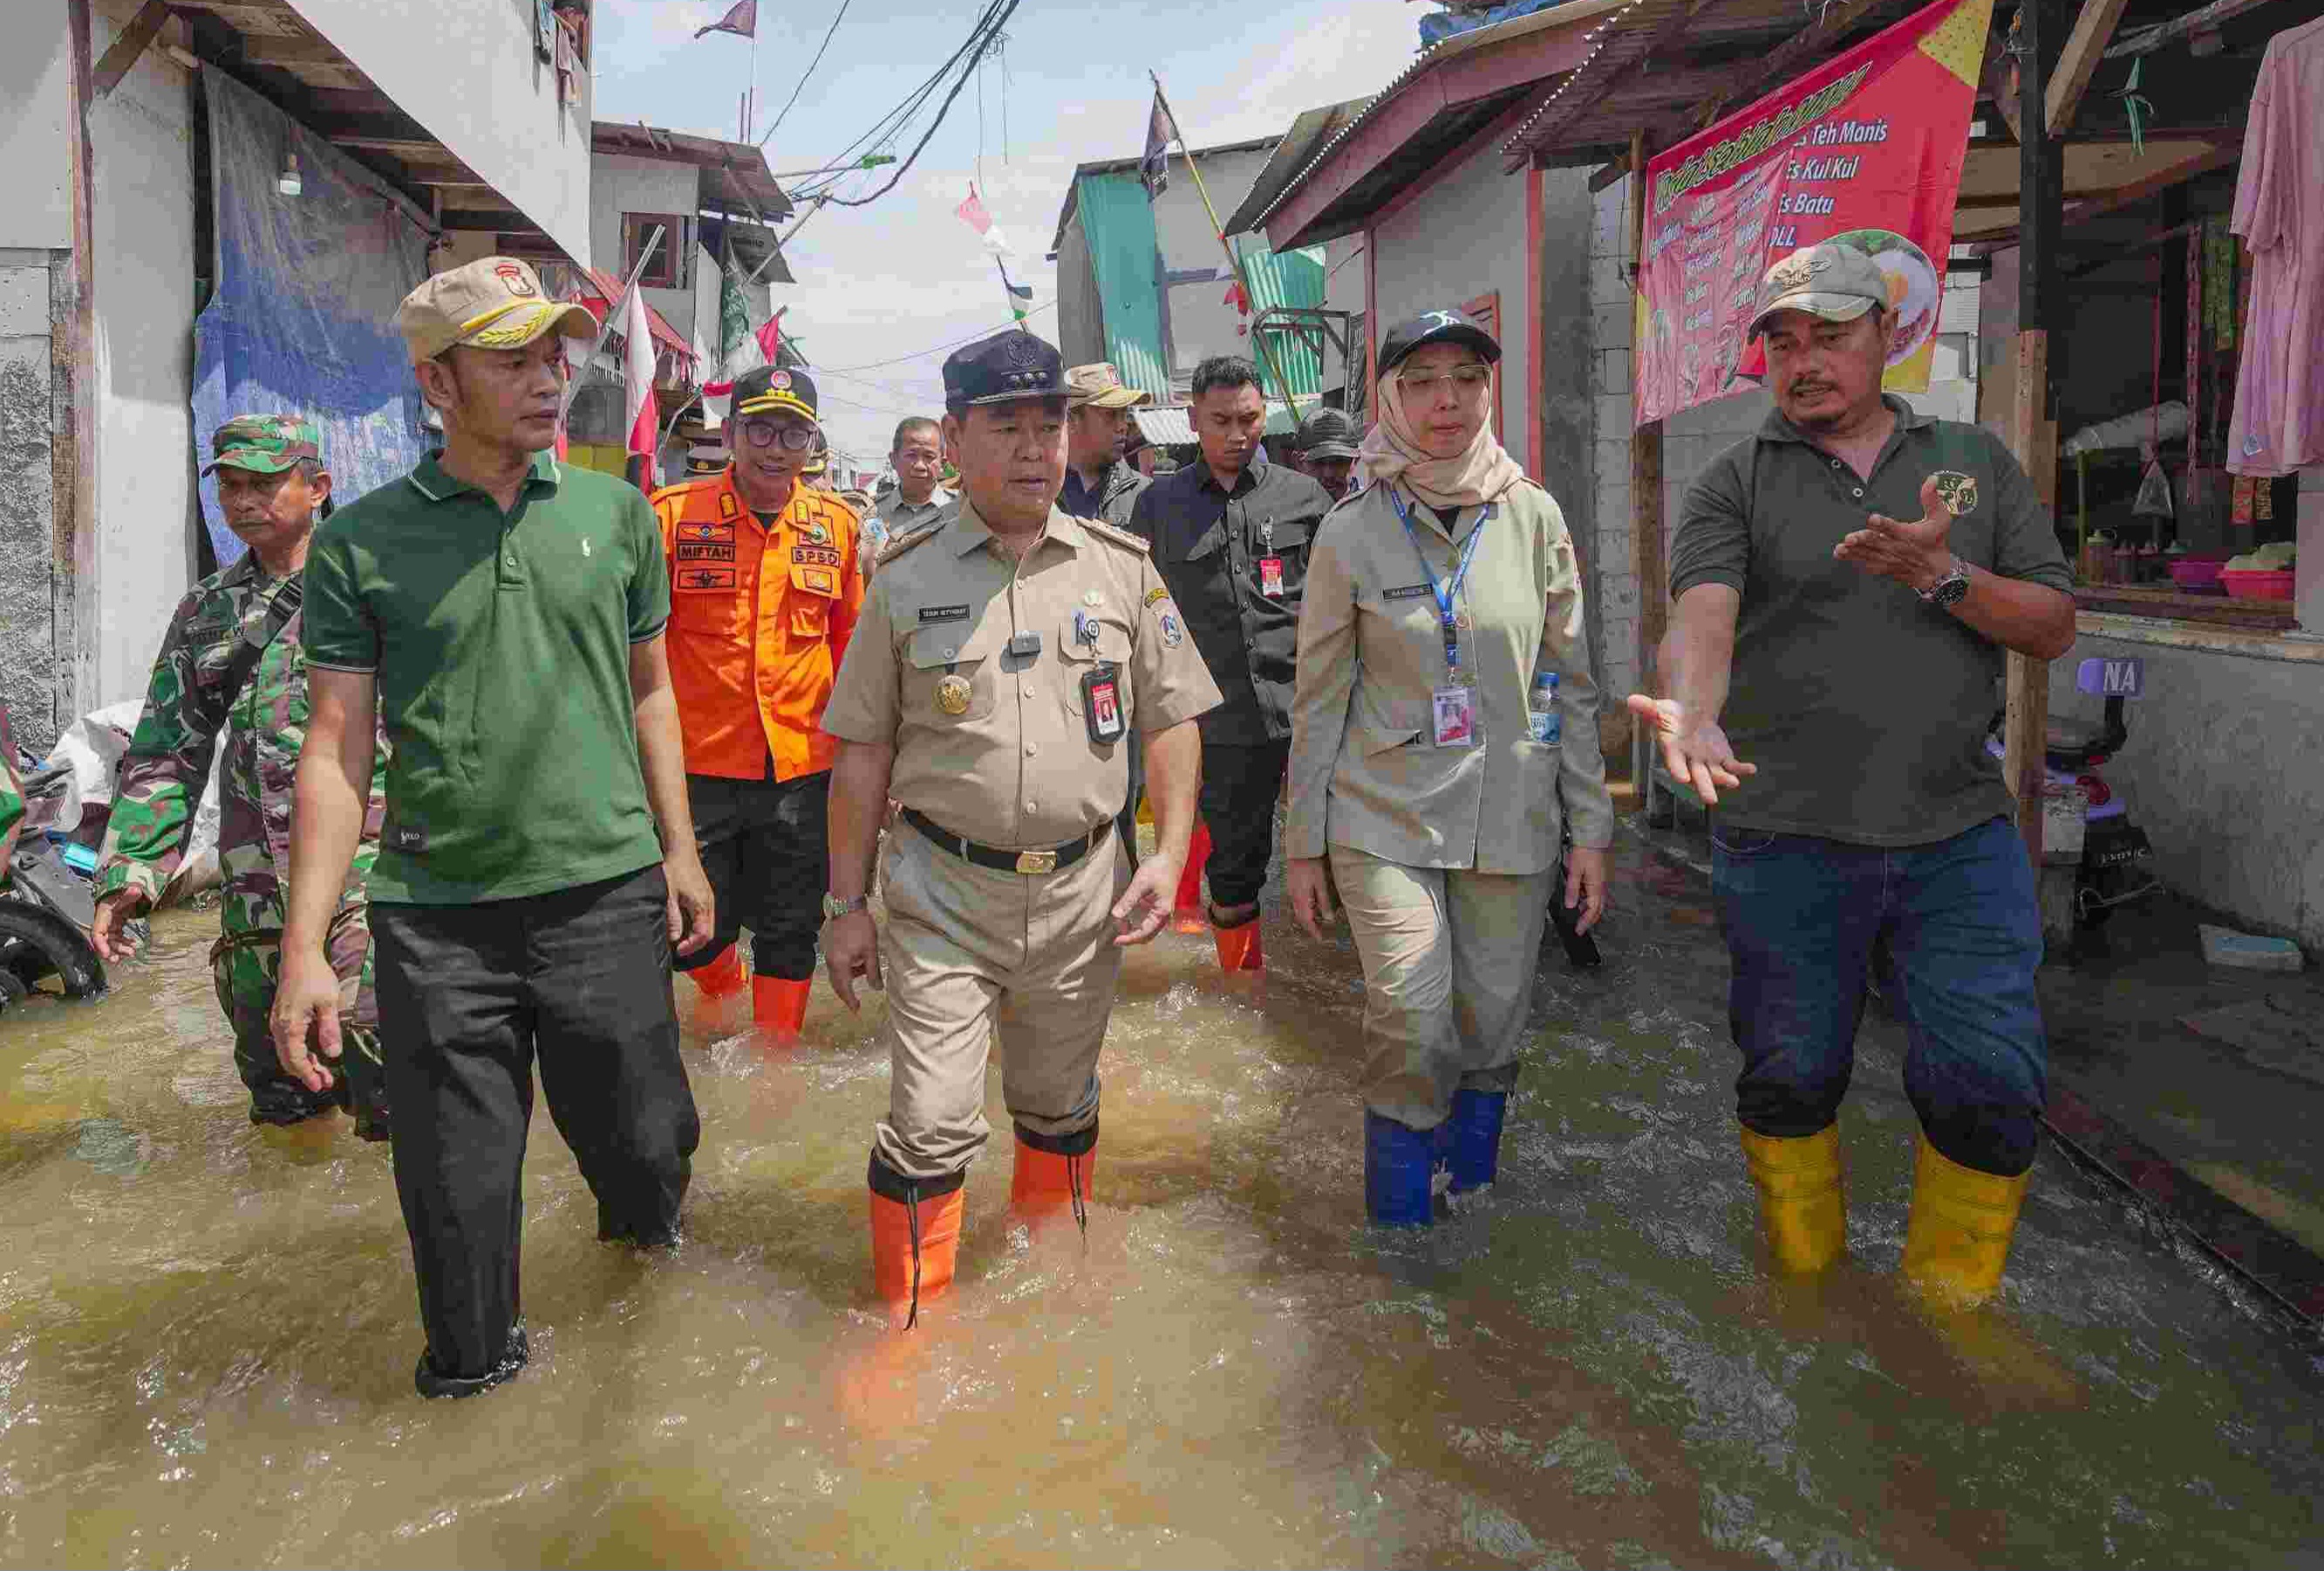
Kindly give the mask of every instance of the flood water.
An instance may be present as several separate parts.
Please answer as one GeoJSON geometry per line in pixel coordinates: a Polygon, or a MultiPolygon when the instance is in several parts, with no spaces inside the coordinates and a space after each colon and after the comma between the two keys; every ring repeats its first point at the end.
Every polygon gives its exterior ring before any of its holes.
{"type": "Polygon", "coordinates": [[[1700,877],[1624,840],[1600,973],[1545,959],[1499,1185],[1486,1204],[1422,1235],[1382,1238],[1362,1225],[1357,964],[1348,945],[1308,942],[1270,905],[1265,989],[1227,985],[1204,938],[1168,936],[1131,957],[1106,1051],[1104,1128],[1088,1241],[1010,1223],[1008,1126],[993,1081],[994,1145],[972,1173],[959,1289],[909,1337],[890,1335],[869,1307],[864,1152],[888,1090],[872,1008],[851,1020],[821,985],[798,1049],[690,1030],[687,1054],[706,1128],[682,1246],[649,1257],[595,1243],[593,1206],[542,1110],[529,1159],[525,1292],[532,1367],[482,1400],[426,1404],[411,1394],[417,1312],[387,1152],[336,1129],[289,1137],[251,1127],[204,964],[215,913],[163,914],[152,954],[94,1004],[36,999],[0,1017],[0,1561],[30,1565],[1692,1566],[2319,1566],[2319,1350],[2054,1152],[2043,1155],[2002,1300],[1969,1320],[1932,1319],[1895,1288],[1914,1136],[1889,1027],[1869,1025],[1844,1127],[1851,1203],[1850,1260],[1813,1290],[1770,1282],[1733,1132],[1720,952],[1700,877]]]}

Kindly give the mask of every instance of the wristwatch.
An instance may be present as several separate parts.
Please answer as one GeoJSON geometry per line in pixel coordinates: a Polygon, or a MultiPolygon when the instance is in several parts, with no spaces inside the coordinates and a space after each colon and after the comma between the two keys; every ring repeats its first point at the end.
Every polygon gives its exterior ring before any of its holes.
{"type": "Polygon", "coordinates": [[[1940,608],[1948,608],[1960,602],[1969,593],[1970,583],[1969,565],[1957,556],[1951,559],[1949,571],[1927,588],[1916,592],[1920,599],[1925,603],[1940,608]]]}
{"type": "Polygon", "coordinates": [[[868,910],[868,895],[861,895],[849,899],[844,899],[827,892],[822,901],[824,915],[829,919],[868,910]]]}

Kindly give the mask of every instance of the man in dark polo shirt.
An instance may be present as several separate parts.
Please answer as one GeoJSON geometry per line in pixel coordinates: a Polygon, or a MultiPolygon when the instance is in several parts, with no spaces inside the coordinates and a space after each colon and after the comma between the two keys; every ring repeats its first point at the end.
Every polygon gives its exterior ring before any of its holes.
{"type": "Polygon", "coordinates": [[[714,931],[713,901],[690,826],[680,733],[663,644],[669,597],[660,531],[649,503],[633,486],[551,458],[566,371],[559,336],[595,330],[586,310],[549,301],[524,263],[492,257],[432,277],[396,313],[424,395],[444,418],[445,449],[336,514],[318,535],[305,568],[304,632],[313,709],[299,770],[275,1038],[285,1068],[312,1087],[325,1082],[309,1048],[337,1057],[337,987],[323,942],[356,837],[372,768],[374,707],[394,741],[380,855],[371,883],[381,1039],[394,1123],[396,1185],[410,1234],[427,1341],[414,1380],[423,1396],[474,1395],[516,1373],[528,1356],[518,1291],[523,1160],[536,1053],[551,1112],[597,1202],[599,1237],[650,1246],[674,1240],[700,1127],[678,1049],[670,953],[697,949],[714,931]]]}
{"type": "Polygon", "coordinates": [[[1846,1247],[1837,1121],[1874,956],[1889,956],[1888,987],[1910,1033],[1904,1086],[1923,1125],[1904,1263],[1906,1275],[1957,1305],[1982,1301],[1998,1283],[2037,1142],[2047,1056],[2034,982],[2042,950],[2034,873],[2010,817],[2014,801],[1984,744],[2007,649],[2046,660],[2065,653],[2075,638],[2070,582],[2049,516],[2011,454],[1983,428],[1923,417],[1880,390],[1896,330],[1884,272],[1853,247],[1828,244],[1784,256],[1766,274],[1749,333],[1764,336],[1775,409],[1757,433],[1718,457],[1687,493],[1673,558],[1673,624],[1659,654],[1664,698],[1632,698],[1631,707],[1656,726],[1667,765],[1716,807],[1713,883],[1733,964],[1729,1015],[1745,1065],[1737,1086],[1741,1138],[1775,1261],[1787,1271],[1819,1271],[1846,1247]]]}
{"type": "Polygon", "coordinates": [[[1208,873],[1213,936],[1222,966],[1228,972],[1264,970],[1259,904],[1274,843],[1274,816],[1288,759],[1296,630],[1311,537],[1333,502],[1319,484],[1286,467],[1266,463],[1261,441],[1267,411],[1255,369],[1249,360],[1220,356],[1200,363],[1193,376],[1191,417],[1202,451],[1190,467],[1154,482],[1137,500],[1130,528],[1151,541],[1155,561],[1224,700],[1200,717],[1204,762],[1198,802],[1212,845],[1208,873]]]}

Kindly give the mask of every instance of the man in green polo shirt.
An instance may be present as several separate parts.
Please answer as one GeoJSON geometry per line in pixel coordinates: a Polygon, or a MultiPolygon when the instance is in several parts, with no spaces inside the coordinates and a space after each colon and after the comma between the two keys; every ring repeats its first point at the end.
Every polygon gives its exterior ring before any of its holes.
{"type": "Polygon", "coordinates": [[[1740,1139],[1775,1263],[1795,1273],[1820,1271],[1847,1247],[1838,1119],[1872,965],[1886,951],[1886,989],[1909,1030],[1904,1089],[1923,1124],[1903,1269],[1940,1299],[1971,1306],[1997,1287],[2039,1138],[2047,1057],[2034,977],[2043,954],[2032,868],[2009,817],[2014,801],[1984,744],[2006,650],[2050,660],[2067,652],[2076,634],[2070,580],[2050,517],[2010,452],[1981,427],[1926,418],[1881,390],[1898,328],[1886,273],[1863,251],[1831,242],[1779,258],[1762,281],[1748,336],[1763,336],[1775,408],[1759,431],[1716,457],[1686,494],[1671,568],[1674,612],[1659,655],[1664,697],[1629,701],[1657,729],[1667,766],[1714,805],[1713,886],[1733,965],[1729,1012],[1744,1067],[1737,1085],[1740,1139]]]}
{"type": "Polygon", "coordinates": [[[521,1179],[536,1055],[553,1115],[597,1202],[599,1237],[650,1246],[674,1240],[700,1127],[678,1049],[670,952],[691,953],[713,932],[713,895],[696,850],[663,640],[669,600],[659,529],[644,496],[629,485],[551,459],[566,373],[560,335],[595,332],[588,311],[549,300],[524,263],[494,256],[435,276],[406,298],[396,315],[425,398],[443,417],[445,449],[342,511],[318,533],[306,566],[304,616],[313,708],[297,782],[290,903],[274,1024],[283,1067],[311,1086],[322,1083],[308,1040],[335,1051],[337,989],[322,942],[359,827],[377,707],[395,744],[371,892],[382,1042],[394,1119],[396,1182],[411,1243],[427,1341],[414,1381],[424,1396],[474,1395],[515,1374],[528,1356],[518,1293],[521,1179]]]}

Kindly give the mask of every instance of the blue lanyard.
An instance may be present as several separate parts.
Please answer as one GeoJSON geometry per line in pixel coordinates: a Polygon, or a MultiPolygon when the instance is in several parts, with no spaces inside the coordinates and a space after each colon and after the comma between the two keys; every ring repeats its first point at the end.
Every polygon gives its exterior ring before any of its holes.
{"type": "Polygon", "coordinates": [[[1455,566],[1450,577],[1440,585],[1428,562],[1399,492],[1391,485],[1388,490],[1389,499],[1419,559],[1424,574],[1438,607],[1449,674],[1457,679],[1461,668],[1458,627],[1454,608],[1484,527],[1497,511],[1497,504],[1487,504],[1481,517],[1459,549],[1455,566]]]}

